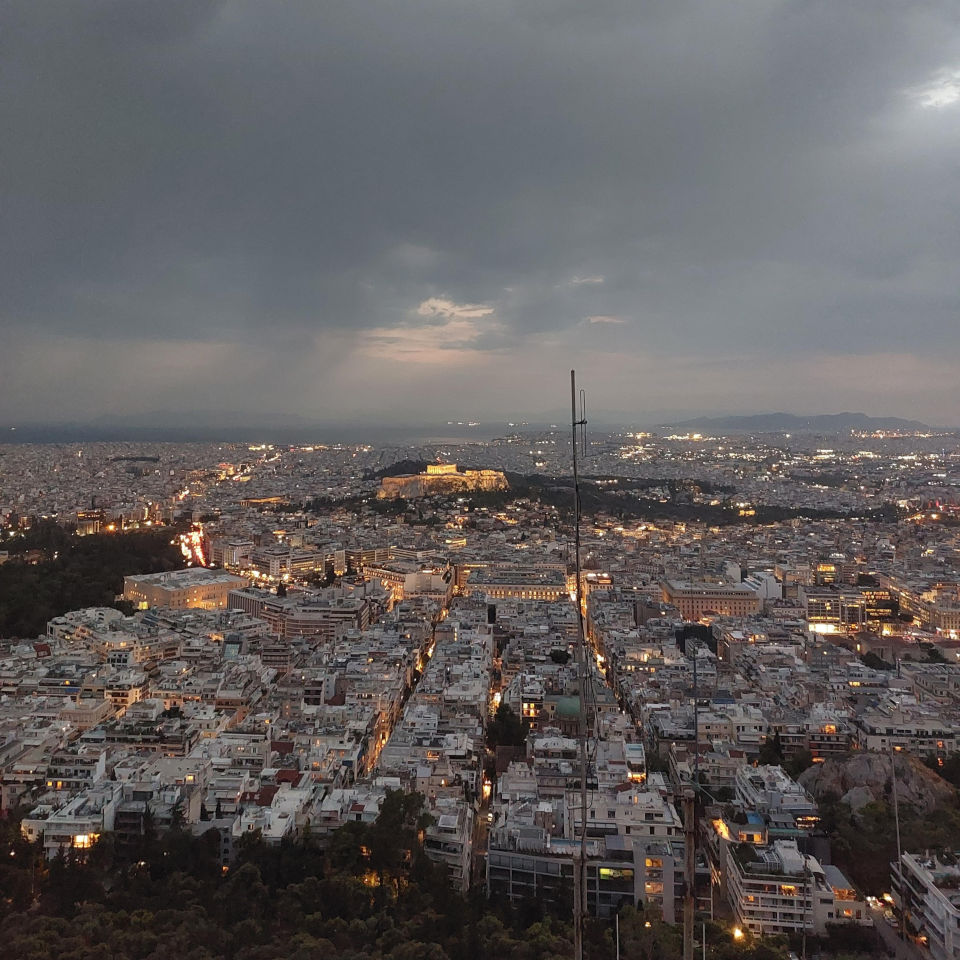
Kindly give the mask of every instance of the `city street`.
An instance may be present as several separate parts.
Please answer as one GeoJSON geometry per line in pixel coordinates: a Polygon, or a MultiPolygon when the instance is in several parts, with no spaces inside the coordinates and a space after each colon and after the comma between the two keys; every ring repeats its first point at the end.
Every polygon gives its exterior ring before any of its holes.
{"type": "Polygon", "coordinates": [[[880,937],[889,951],[891,951],[898,960],[929,960],[929,954],[910,940],[901,940],[897,928],[889,924],[884,917],[883,908],[879,907],[870,911],[880,937]]]}

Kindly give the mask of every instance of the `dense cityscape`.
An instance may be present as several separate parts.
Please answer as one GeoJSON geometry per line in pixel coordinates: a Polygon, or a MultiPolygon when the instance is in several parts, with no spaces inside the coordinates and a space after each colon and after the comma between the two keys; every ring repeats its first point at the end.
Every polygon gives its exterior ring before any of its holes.
{"type": "MultiPolygon", "coordinates": [[[[608,956],[614,935],[663,957],[678,946],[685,904],[696,910],[698,944],[712,955],[785,956],[814,944],[824,957],[926,949],[937,960],[960,950],[960,817],[956,790],[960,782],[960,447],[956,433],[880,429],[831,434],[588,433],[582,446],[579,586],[570,436],[557,428],[509,432],[500,438],[405,445],[98,443],[0,446],[0,790],[10,849],[1,871],[8,907],[44,903],[57,870],[93,871],[109,840],[110,863],[149,862],[144,845],[204,837],[224,878],[267,850],[306,849],[329,866],[346,845],[344,830],[375,829],[400,796],[416,800],[417,836],[411,845],[458,897],[526,924],[554,917],[548,956],[566,953],[577,850],[584,844],[589,956],[608,956]],[[37,585],[51,580],[72,585],[47,595],[37,585]]],[[[409,868],[380,863],[371,842],[359,842],[353,865],[359,878],[377,889],[409,868]]]]}
{"type": "Polygon", "coordinates": [[[960,960],[960,24],[957,0],[881,4],[873,0],[483,0],[6,0],[0,6],[0,290],[0,960],[960,960]]]}

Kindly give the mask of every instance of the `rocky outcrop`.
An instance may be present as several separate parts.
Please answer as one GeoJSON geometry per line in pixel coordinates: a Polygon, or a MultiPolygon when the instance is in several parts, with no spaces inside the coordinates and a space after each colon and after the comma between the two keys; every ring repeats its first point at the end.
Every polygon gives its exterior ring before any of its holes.
{"type": "MultiPolygon", "coordinates": [[[[891,758],[889,754],[862,752],[843,760],[830,760],[813,766],[799,776],[799,781],[812,796],[818,800],[829,794],[839,797],[855,811],[873,801],[890,801],[892,795],[891,758]]],[[[899,803],[912,805],[917,811],[926,813],[945,803],[953,802],[956,794],[954,788],[910,754],[898,753],[894,755],[899,803]]]]}
{"type": "Polygon", "coordinates": [[[504,472],[493,470],[468,470],[464,471],[435,475],[426,473],[382,478],[378,498],[383,499],[404,498],[408,499],[434,495],[447,495],[473,491],[498,491],[508,489],[508,483],[504,472]]]}
{"type": "Polygon", "coordinates": [[[853,812],[857,812],[863,807],[877,799],[869,788],[865,786],[855,786],[842,796],[841,800],[849,806],[853,812]]]}

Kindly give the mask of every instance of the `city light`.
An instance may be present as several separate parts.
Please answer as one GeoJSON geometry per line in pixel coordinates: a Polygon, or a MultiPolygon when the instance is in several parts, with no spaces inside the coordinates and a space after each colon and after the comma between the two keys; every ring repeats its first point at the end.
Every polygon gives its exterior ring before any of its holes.
{"type": "MultiPolygon", "coordinates": [[[[791,840],[825,826],[786,766],[799,755],[811,766],[872,752],[915,754],[928,745],[933,771],[944,769],[956,743],[940,717],[952,715],[952,685],[921,701],[930,679],[960,668],[960,577],[952,574],[953,545],[929,516],[954,516],[950,490],[926,488],[934,467],[951,479],[954,465],[879,452],[850,466],[840,441],[827,448],[794,440],[791,455],[732,439],[645,437],[644,474],[660,463],[668,477],[627,475],[616,441],[598,448],[594,491],[610,499],[582,522],[584,648],[580,651],[569,519],[552,502],[493,489],[495,507],[477,506],[464,489],[447,498],[378,499],[381,449],[300,447],[253,452],[217,450],[208,463],[193,463],[190,449],[145,481],[151,501],[127,505],[128,474],[113,493],[80,491],[87,528],[107,514],[128,529],[191,514],[206,517],[175,534],[171,549],[185,570],[124,576],[124,594],[135,611],[96,608],[67,611],[37,625],[35,642],[13,645],[6,667],[10,690],[57,689],[69,696],[49,743],[67,743],[76,729],[90,763],[106,741],[188,760],[211,756],[216,770],[242,773],[223,820],[244,804],[242,829],[300,829],[328,787],[324,831],[342,822],[374,823],[380,784],[409,783],[425,796],[433,823],[421,830],[428,855],[471,878],[473,831],[511,868],[498,876],[507,899],[521,897],[529,850],[510,847],[532,827],[555,856],[566,849],[578,778],[578,665],[586,655],[592,737],[587,741],[591,819],[604,825],[603,835],[589,838],[598,856],[618,836],[682,837],[682,818],[666,794],[695,775],[692,754],[668,744],[692,741],[695,721],[710,751],[698,753],[703,788],[711,797],[727,787],[727,801],[706,813],[710,842],[734,854],[709,861],[713,882],[732,899],[732,940],[751,943],[764,921],[759,864],[770,865],[764,883],[794,910],[805,894],[791,840]],[[890,487],[905,504],[892,520],[806,519],[806,507],[863,517],[889,474],[911,479],[890,487]],[[757,761],[772,728],[779,730],[783,765],[757,761]],[[937,651],[944,660],[902,659],[897,670],[890,651],[937,651]],[[752,523],[782,500],[790,514],[784,522],[752,523]],[[790,812],[761,810],[760,794],[779,797],[790,812]],[[634,499],[656,519],[630,516],[634,499]],[[298,490],[323,491],[309,506],[298,490]],[[790,820],[787,840],[770,827],[790,820]],[[837,485],[848,468],[858,482],[837,485]],[[885,724],[901,729],[891,745],[885,724]]],[[[655,901],[682,868],[671,847],[646,855],[644,868],[605,864],[595,872],[601,895],[636,889],[655,901]]],[[[113,789],[101,777],[91,789],[71,757],[47,755],[42,792],[65,808],[87,792],[113,789]]],[[[486,448],[509,477],[529,454],[558,465],[550,445],[537,442],[486,448]]],[[[834,875],[833,914],[842,920],[870,902],[834,875]]],[[[87,815],[61,836],[65,845],[88,851],[103,827],[87,815]]],[[[192,766],[163,795],[210,781],[192,766]]],[[[22,828],[32,841],[43,839],[40,814],[22,828]]],[[[445,458],[430,483],[456,476],[445,458]]],[[[31,516],[53,515],[55,504],[33,503],[31,516]]],[[[71,556],[60,542],[47,561],[71,556]]],[[[31,496],[26,482],[10,498],[31,496]]]]}
{"type": "Polygon", "coordinates": [[[960,960],[960,43],[957,0],[890,3],[53,3],[4,5],[0,421],[0,940],[8,957],[226,954],[236,958],[482,956],[807,960],[845,953],[915,960],[960,960]]]}
{"type": "Polygon", "coordinates": [[[200,566],[206,566],[206,560],[203,548],[203,534],[201,529],[194,529],[179,536],[179,543],[181,552],[188,563],[200,566]]]}

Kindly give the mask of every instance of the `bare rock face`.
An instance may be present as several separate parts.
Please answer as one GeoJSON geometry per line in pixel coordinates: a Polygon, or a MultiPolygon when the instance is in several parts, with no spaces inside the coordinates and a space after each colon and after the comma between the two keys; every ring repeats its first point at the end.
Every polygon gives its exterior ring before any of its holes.
{"type": "Polygon", "coordinates": [[[876,799],[870,789],[864,786],[856,786],[843,795],[841,800],[849,806],[853,812],[857,812],[863,807],[872,802],[876,799]]]}
{"type": "MultiPolygon", "coordinates": [[[[830,760],[813,766],[800,775],[799,781],[816,800],[831,793],[839,797],[856,811],[870,802],[890,800],[892,793],[892,762],[889,754],[866,752],[859,752],[844,760],[830,760]]],[[[895,753],[893,762],[896,772],[899,803],[912,805],[918,811],[926,813],[943,804],[954,800],[957,791],[912,755],[905,753],[895,753]]]]}

